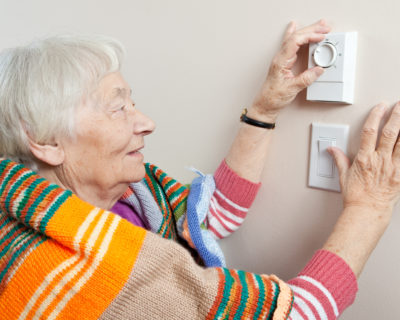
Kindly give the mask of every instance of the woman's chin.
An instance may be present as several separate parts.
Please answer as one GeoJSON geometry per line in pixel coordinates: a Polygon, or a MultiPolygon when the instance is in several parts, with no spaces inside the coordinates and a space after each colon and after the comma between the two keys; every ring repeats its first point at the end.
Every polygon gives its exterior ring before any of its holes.
{"type": "Polygon", "coordinates": [[[143,156],[141,156],[141,160],[139,163],[139,161],[132,166],[129,166],[129,169],[125,172],[131,183],[132,182],[138,182],[142,180],[145,176],[146,173],[144,164],[143,160],[143,156]]]}

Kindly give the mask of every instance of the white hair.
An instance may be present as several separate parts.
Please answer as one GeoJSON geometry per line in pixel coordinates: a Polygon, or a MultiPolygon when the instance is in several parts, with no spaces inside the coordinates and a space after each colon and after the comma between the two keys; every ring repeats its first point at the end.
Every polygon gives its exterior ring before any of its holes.
{"type": "Polygon", "coordinates": [[[40,144],[51,143],[56,137],[63,136],[74,137],[75,122],[74,117],[76,108],[82,99],[97,87],[98,82],[108,73],[119,71],[124,53],[124,49],[120,43],[113,39],[101,36],[57,36],[37,41],[25,46],[7,49],[0,53],[0,157],[5,157],[23,163],[36,171],[36,164],[34,156],[30,152],[27,133],[32,140],[40,144]]]}

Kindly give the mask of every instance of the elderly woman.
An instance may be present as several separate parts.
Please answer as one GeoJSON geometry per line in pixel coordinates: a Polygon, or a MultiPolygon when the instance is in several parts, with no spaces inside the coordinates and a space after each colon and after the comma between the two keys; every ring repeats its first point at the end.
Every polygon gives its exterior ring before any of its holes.
{"type": "Polygon", "coordinates": [[[400,193],[400,146],[396,143],[400,125],[400,105],[395,106],[376,148],[378,128],[387,107],[381,105],[373,109],[363,129],[360,150],[352,165],[340,150],[331,148],[339,169],[345,207],[331,236],[298,276],[287,283],[274,276],[260,275],[225,268],[223,255],[216,241],[237,229],[256,195],[270,137],[279,111],[293,100],[297,94],[324,72],[319,66],[295,76],[291,71],[301,45],[322,40],[330,29],[323,20],[311,25],[297,31],[294,23],[289,24],[281,49],[273,60],[264,85],[246,114],[241,117],[243,122],[230,151],[213,176],[200,174],[189,187],[181,184],[153,165],[143,163],[144,137],[154,131],[154,123],[138,110],[131,97],[131,89],[119,71],[124,49],[115,41],[107,38],[55,37],[36,42],[28,46],[6,50],[0,56],[0,154],[5,158],[0,163],[0,311],[1,319],[243,319],[335,319],[353,302],[357,289],[356,279],[389,222],[393,206],[400,193]]]}

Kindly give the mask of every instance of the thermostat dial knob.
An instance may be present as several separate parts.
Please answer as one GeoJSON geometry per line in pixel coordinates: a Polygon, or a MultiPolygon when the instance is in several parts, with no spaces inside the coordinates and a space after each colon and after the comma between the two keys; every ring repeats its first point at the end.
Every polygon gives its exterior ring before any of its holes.
{"type": "Polygon", "coordinates": [[[333,44],[329,42],[323,42],[317,46],[313,54],[313,58],[316,65],[321,66],[319,67],[327,68],[331,66],[335,63],[337,56],[337,50],[334,44],[333,44]]]}

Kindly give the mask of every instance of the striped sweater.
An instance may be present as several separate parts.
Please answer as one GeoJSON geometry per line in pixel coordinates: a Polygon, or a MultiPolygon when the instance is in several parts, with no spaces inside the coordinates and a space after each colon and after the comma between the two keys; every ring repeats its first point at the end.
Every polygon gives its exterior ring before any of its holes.
{"type": "MultiPolygon", "coordinates": [[[[324,313],[333,319],[324,307],[332,306],[334,314],[339,314],[354,299],[355,289],[353,276],[345,263],[335,256],[325,251],[317,253],[300,275],[288,284],[273,276],[261,275],[219,267],[205,268],[198,266],[187,251],[173,240],[174,227],[162,219],[164,237],[135,226],[111,212],[95,207],[81,200],[69,191],[48,182],[31,171],[18,164],[6,160],[0,162],[0,319],[288,319],[312,319],[309,312],[321,315],[315,319],[323,318],[324,313]],[[301,293],[294,297],[296,291],[301,293]],[[318,306],[311,296],[317,300],[318,306]]],[[[166,206],[165,212],[174,212],[174,204],[167,202],[171,195],[161,194],[156,203],[166,206]]]]}

